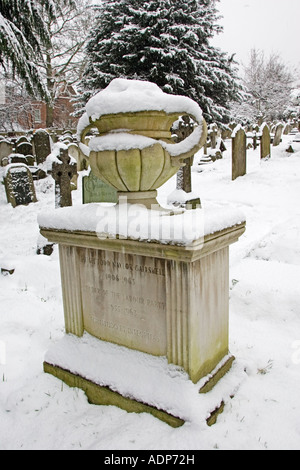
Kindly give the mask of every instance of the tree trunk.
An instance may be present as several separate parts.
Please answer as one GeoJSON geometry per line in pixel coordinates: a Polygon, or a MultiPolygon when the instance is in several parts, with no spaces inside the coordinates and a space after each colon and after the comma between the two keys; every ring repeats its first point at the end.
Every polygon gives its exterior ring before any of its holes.
{"type": "Polygon", "coordinates": [[[53,127],[54,119],[54,92],[55,94],[54,86],[53,73],[50,50],[49,52],[48,50],[46,54],[47,74],[47,86],[50,96],[50,102],[46,104],[46,127],[49,128],[53,127]]]}

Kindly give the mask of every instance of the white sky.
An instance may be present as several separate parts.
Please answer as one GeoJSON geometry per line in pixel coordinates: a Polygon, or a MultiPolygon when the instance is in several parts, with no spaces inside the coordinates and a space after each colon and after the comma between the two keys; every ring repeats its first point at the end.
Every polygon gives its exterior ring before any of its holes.
{"type": "Polygon", "coordinates": [[[236,53],[235,59],[239,62],[244,64],[248,63],[250,50],[255,47],[264,51],[267,56],[273,52],[279,53],[284,63],[300,70],[300,0],[220,0],[216,5],[223,19],[218,22],[224,27],[224,32],[216,37],[213,41],[213,45],[220,47],[225,52],[236,53]]]}

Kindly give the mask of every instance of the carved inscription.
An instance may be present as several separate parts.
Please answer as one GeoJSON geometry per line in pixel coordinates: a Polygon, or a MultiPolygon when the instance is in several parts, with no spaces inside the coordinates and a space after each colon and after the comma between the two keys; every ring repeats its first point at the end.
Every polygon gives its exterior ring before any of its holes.
{"type": "Polygon", "coordinates": [[[155,355],[165,355],[167,350],[166,325],[165,261],[159,259],[91,249],[80,249],[80,267],[85,330],[99,338],[155,355]]]}

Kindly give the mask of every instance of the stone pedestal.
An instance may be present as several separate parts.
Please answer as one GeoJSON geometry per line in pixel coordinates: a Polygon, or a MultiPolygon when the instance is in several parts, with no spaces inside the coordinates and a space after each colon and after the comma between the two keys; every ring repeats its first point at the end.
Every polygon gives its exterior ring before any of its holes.
{"type": "MultiPolygon", "coordinates": [[[[245,230],[245,222],[240,222],[212,233],[208,233],[186,245],[125,239],[97,237],[96,232],[76,230],[70,231],[61,228],[61,224],[49,223],[52,228],[42,227],[40,233],[50,241],[59,244],[66,333],[82,337],[86,332],[96,338],[157,357],[166,357],[169,364],[174,364],[185,369],[194,385],[217,369],[217,377],[221,376],[219,365],[223,366],[226,373],[226,357],[230,362],[228,325],[229,315],[229,245],[237,241],[245,230]]],[[[168,217],[181,217],[176,215],[168,217]]]]}

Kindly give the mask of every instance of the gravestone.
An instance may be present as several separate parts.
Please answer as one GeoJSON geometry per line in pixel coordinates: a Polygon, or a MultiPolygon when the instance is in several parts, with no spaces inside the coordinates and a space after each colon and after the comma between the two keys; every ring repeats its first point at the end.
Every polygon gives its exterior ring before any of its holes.
{"type": "Polygon", "coordinates": [[[26,164],[29,166],[33,166],[37,163],[36,162],[35,156],[31,155],[27,155],[25,156],[26,162],[26,164]]]}
{"type": "Polygon", "coordinates": [[[18,138],[16,142],[16,147],[22,143],[29,143],[29,141],[27,137],[26,136],[22,136],[18,138]]]}
{"type": "Polygon", "coordinates": [[[32,166],[28,165],[29,168],[32,175],[34,181],[37,180],[45,179],[47,177],[47,173],[41,168],[36,166],[32,166]]]}
{"type": "Polygon", "coordinates": [[[9,157],[9,156],[13,151],[13,145],[12,143],[5,140],[4,140],[0,142],[0,165],[3,166],[2,162],[4,158],[5,159],[9,157]]]}
{"type": "Polygon", "coordinates": [[[218,132],[218,128],[216,124],[212,124],[209,129],[208,134],[208,135],[210,138],[210,147],[212,150],[216,148],[218,132]]]}
{"type": "Polygon", "coordinates": [[[286,152],[290,154],[295,153],[294,149],[290,143],[289,145],[286,149],[286,152]]]}
{"type": "Polygon", "coordinates": [[[257,141],[258,141],[257,131],[255,130],[253,130],[252,135],[253,144],[253,148],[255,151],[258,145],[257,141]]]}
{"type": "Polygon", "coordinates": [[[77,173],[77,165],[74,159],[69,156],[67,149],[60,149],[60,154],[57,158],[52,165],[52,169],[51,174],[55,181],[55,208],[72,206],[71,183],[72,179],[77,173]]]}
{"type": "Polygon", "coordinates": [[[273,146],[278,146],[281,142],[282,134],[284,126],[282,123],[280,123],[276,125],[275,129],[275,133],[273,141],[273,146]]]}
{"type": "Polygon", "coordinates": [[[70,156],[74,158],[76,160],[77,164],[78,171],[88,170],[88,165],[86,156],[83,154],[80,148],[77,144],[71,142],[68,146],[68,151],[70,156]]]}
{"type": "Polygon", "coordinates": [[[45,162],[48,156],[50,155],[51,151],[51,143],[50,136],[48,132],[42,129],[40,129],[35,132],[33,137],[33,141],[35,152],[37,163],[38,165],[45,162]]]}
{"type": "MultiPolygon", "coordinates": [[[[142,188],[119,188],[119,203],[109,207],[97,204],[54,210],[39,217],[40,232],[51,243],[59,243],[61,275],[66,335],[46,353],[43,370],[72,385],[84,389],[92,403],[116,405],[129,411],[146,411],[179,427],[209,401],[200,395],[210,390],[229,370],[234,359],[229,350],[229,246],[237,241],[245,230],[245,221],[240,212],[236,213],[231,208],[209,209],[204,214],[202,210],[176,212],[156,205],[155,211],[149,201],[157,200],[151,188],[162,186],[152,182],[142,188]],[[176,405],[172,401],[175,386],[177,390],[176,405]],[[121,380],[128,382],[122,388],[121,380]]],[[[136,98],[139,104],[144,102],[143,95],[153,98],[153,86],[144,82],[116,80],[113,85],[114,97],[123,109],[117,128],[131,128],[134,135],[149,122],[148,136],[161,134],[171,140],[171,133],[165,130],[171,121],[165,122],[165,112],[156,114],[124,112],[124,85],[141,91],[136,98]],[[121,94],[115,97],[116,87],[121,94]]],[[[127,166],[123,173],[124,182],[134,173],[140,176],[142,170],[159,175],[165,166],[178,163],[179,155],[173,159],[164,153],[160,164],[161,145],[152,145],[147,165],[141,165],[141,157],[136,148],[130,149],[126,155],[127,166]]],[[[114,172],[120,137],[112,135],[115,140],[110,161],[105,150],[93,151],[90,160],[94,173],[102,165],[99,178],[114,172]]],[[[188,146],[190,151],[180,155],[192,155],[201,148],[206,138],[206,125],[199,108],[197,121],[203,134],[195,132],[199,144],[188,146]]],[[[216,406],[209,410],[200,409],[203,421],[221,402],[219,393],[216,406]]],[[[177,173],[173,170],[162,178],[165,182],[177,173]]],[[[68,166],[66,150],[59,159],[68,166]]],[[[185,113],[186,109],[179,109],[175,119],[185,113]]],[[[130,92],[130,110],[135,96],[130,92]]],[[[168,95],[166,103],[174,98],[168,95]]]]}
{"type": "Polygon", "coordinates": [[[31,203],[37,202],[36,194],[33,179],[29,169],[26,165],[19,163],[15,163],[17,164],[12,164],[7,167],[4,179],[6,194],[8,203],[11,203],[13,207],[21,205],[27,205],[31,203]]]}
{"type": "MultiPolygon", "coordinates": [[[[194,157],[191,157],[185,160],[185,166],[179,169],[177,176],[177,189],[182,190],[189,194],[192,190],[191,172],[191,168],[193,164],[194,157]]],[[[183,116],[179,123],[179,125],[175,132],[177,137],[176,142],[180,142],[186,139],[190,135],[191,135],[194,129],[194,124],[189,116],[183,116]]]]}
{"type": "Polygon", "coordinates": [[[293,142],[300,142],[300,133],[296,133],[294,137],[293,138],[293,142]]]}
{"type": "MultiPolygon", "coordinates": [[[[192,190],[192,178],[191,169],[193,165],[194,161],[194,156],[185,159],[185,166],[179,169],[177,175],[176,191],[169,195],[168,199],[168,203],[176,206],[192,208],[193,209],[199,208],[201,203],[200,198],[191,196],[192,190]]],[[[194,130],[195,126],[194,122],[190,117],[185,115],[181,117],[178,123],[178,126],[173,130],[174,134],[173,140],[177,143],[182,141],[186,139],[194,130]]]]}
{"type": "Polygon", "coordinates": [[[271,140],[269,128],[267,124],[263,124],[260,131],[261,131],[260,145],[261,155],[261,159],[270,158],[271,156],[271,140]]]}
{"type": "Polygon", "coordinates": [[[94,175],[91,170],[89,175],[83,177],[82,182],[82,188],[83,204],[94,203],[117,203],[118,201],[117,191],[113,187],[102,181],[94,175]]]}
{"type": "Polygon", "coordinates": [[[33,147],[31,143],[27,142],[20,142],[16,147],[16,153],[21,154],[25,156],[29,155],[33,155],[33,147]]]}
{"type": "Polygon", "coordinates": [[[246,156],[247,152],[246,148],[247,144],[247,138],[244,129],[239,126],[233,131],[232,138],[232,180],[236,180],[235,179],[246,174],[246,156]]]}
{"type": "Polygon", "coordinates": [[[13,153],[8,157],[9,164],[20,163],[24,163],[22,164],[27,165],[26,157],[23,154],[13,153]]]}
{"type": "Polygon", "coordinates": [[[49,243],[47,239],[45,239],[40,233],[37,243],[37,248],[36,252],[38,256],[39,255],[51,256],[54,250],[54,245],[53,243],[49,243]]]}

